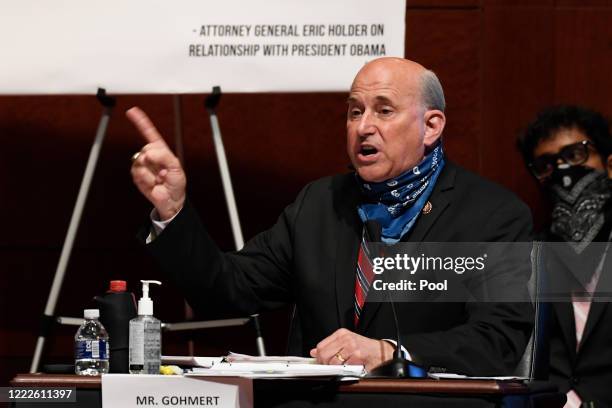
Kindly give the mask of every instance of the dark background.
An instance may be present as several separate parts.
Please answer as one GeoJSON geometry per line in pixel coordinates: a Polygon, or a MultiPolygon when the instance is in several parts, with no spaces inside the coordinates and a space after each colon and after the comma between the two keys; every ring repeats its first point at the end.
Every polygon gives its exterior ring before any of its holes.
{"type": "MultiPolygon", "coordinates": [[[[545,221],[545,207],[514,146],[516,136],[541,108],[554,103],[579,103],[612,116],[612,0],[408,0],[405,55],[436,71],[444,85],[447,101],[446,151],[452,160],[513,190],[531,206],[538,226],[545,221]]],[[[0,366],[0,385],[6,384],[15,373],[28,371],[38,328],[101,110],[94,96],[39,96],[35,97],[0,97],[0,366]]],[[[249,238],[270,225],[306,182],[329,174],[346,171],[348,162],[344,149],[345,93],[315,93],[307,94],[225,94],[218,110],[245,238],[249,238]]],[[[57,309],[57,315],[80,316],[94,295],[104,293],[109,279],[126,278],[132,291],[139,291],[138,279],[165,279],[135,240],[135,234],[151,209],[130,182],[130,156],[142,146],[137,135],[123,116],[123,111],[136,103],[152,116],[162,134],[172,140],[174,127],[172,96],[121,96],[112,120],[87,203],[57,309]]],[[[208,122],[202,103],[203,95],[182,96],[186,169],[189,177],[189,195],[201,212],[206,225],[221,247],[230,250],[233,244],[208,122]]],[[[195,354],[208,355],[232,351],[256,353],[251,330],[244,328],[201,331],[195,335],[195,354]]],[[[153,289],[157,317],[167,321],[180,321],[185,313],[181,296],[170,284],[153,289]]],[[[270,353],[283,353],[288,319],[287,309],[263,315],[264,333],[270,353]]],[[[71,362],[74,328],[58,328],[46,348],[43,362],[71,362]]],[[[186,335],[165,335],[164,354],[187,354],[186,335]]]]}

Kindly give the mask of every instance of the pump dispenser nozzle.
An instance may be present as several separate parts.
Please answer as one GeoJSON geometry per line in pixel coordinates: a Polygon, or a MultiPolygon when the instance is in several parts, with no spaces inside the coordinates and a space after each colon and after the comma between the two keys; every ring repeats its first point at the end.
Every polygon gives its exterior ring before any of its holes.
{"type": "Polygon", "coordinates": [[[149,284],[153,284],[162,285],[161,281],[151,280],[141,280],[142,284],[142,296],[138,302],[138,315],[142,316],[144,315],[153,316],[153,302],[149,295],[149,284]]]}

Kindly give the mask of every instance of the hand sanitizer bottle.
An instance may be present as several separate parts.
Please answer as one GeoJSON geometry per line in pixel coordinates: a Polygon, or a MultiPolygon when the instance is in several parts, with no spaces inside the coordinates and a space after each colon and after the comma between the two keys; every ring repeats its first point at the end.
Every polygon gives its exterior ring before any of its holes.
{"type": "Polygon", "coordinates": [[[129,371],[133,374],[159,374],[161,359],[161,322],[153,316],[153,302],[149,295],[149,284],[154,284],[161,285],[161,282],[152,280],[141,280],[142,284],[142,297],[138,302],[138,316],[130,321],[129,326],[129,371]]]}

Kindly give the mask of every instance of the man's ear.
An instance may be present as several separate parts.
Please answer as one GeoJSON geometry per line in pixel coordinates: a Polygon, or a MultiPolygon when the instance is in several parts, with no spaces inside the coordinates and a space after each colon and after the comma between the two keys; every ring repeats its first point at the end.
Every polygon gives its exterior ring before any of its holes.
{"type": "Polygon", "coordinates": [[[424,117],[425,132],[424,135],[424,144],[426,148],[430,148],[436,144],[440,138],[444,129],[446,120],[443,112],[439,110],[429,110],[425,112],[424,117]]]}
{"type": "Polygon", "coordinates": [[[609,178],[612,179],[612,154],[610,154],[607,159],[606,162],[606,168],[608,175],[609,178]]]}

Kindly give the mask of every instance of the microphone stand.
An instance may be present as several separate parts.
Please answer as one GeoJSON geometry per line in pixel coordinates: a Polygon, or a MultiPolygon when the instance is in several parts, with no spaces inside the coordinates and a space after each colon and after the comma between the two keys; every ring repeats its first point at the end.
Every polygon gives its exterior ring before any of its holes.
{"type": "Polygon", "coordinates": [[[398,321],[394,303],[389,295],[389,301],[391,306],[395,324],[397,331],[396,336],[396,346],[393,358],[382,363],[370,371],[366,377],[403,378],[427,378],[427,372],[426,368],[411,361],[403,357],[401,340],[398,321]]]}
{"type": "MultiPolygon", "coordinates": [[[[387,297],[390,304],[396,330],[396,345],[393,358],[382,363],[370,371],[366,376],[370,378],[427,378],[427,369],[405,358],[402,351],[401,337],[395,305],[388,291],[386,291],[387,297]]],[[[368,243],[372,242],[381,243],[381,228],[378,222],[370,220],[365,223],[366,237],[368,243]]],[[[384,255],[384,250],[379,251],[384,255]]]]}

